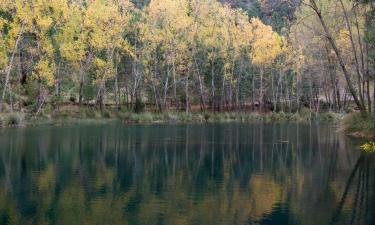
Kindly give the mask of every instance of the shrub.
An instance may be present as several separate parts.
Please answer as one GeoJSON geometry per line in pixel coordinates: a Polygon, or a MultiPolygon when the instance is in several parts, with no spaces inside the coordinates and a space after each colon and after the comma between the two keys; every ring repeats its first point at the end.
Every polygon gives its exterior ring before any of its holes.
{"type": "Polygon", "coordinates": [[[104,118],[111,118],[111,114],[110,111],[105,109],[106,110],[101,111],[103,112],[101,113],[104,118]]]}
{"type": "Polygon", "coordinates": [[[187,113],[185,112],[180,114],[179,115],[179,120],[183,122],[191,122],[193,121],[193,117],[191,113],[187,113]]]}
{"type": "Polygon", "coordinates": [[[145,112],[147,113],[133,114],[133,118],[135,122],[145,123],[149,123],[153,122],[153,115],[151,113],[145,112]]]}
{"type": "Polygon", "coordinates": [[[175,113],[169,112],[167,112],[163,114],[164,121],[174,122],[178,121],[178,117],[175,113]]]}
{"type": "Polygon", "coordinates": [[[353,113],[346,116],[343,121],[343,127],[346,131],[353,132],[360,131],[370,133],[375,133],[375,114],[374,114],[353,113]]]}
{"type": "Polygon", "coordinates": [[[375,153],[375,142],[370,142],[366,143],[362,145],[361,144],[361,149],[365,151],[366,152],[371,153],[375,153]]]}
{"type": "Polygon", "coordinates": [[[21,126],[23,124],[24,120],[24,114],[20,113],[12,113],[5,115],[5,117],[3,119],[3,125],[6,126],[21,126]]]}
{"type": "Polygon", "coordinates": [[[210,114],[209,113],[205,113],[204,115],[204,119],[206,122],[209,121],[210,117],[210,114]]]}

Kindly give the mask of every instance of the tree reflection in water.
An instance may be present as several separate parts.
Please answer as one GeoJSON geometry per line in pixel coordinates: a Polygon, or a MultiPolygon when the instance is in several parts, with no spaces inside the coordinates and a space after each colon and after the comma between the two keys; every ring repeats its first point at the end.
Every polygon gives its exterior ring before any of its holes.
{"type": "Polygon", "coordinates": [[[340,224],[340,217],[343,211],[343,207],[347,204],[349,204],[351,209],[350,222],[349,224],[369,224],[369,225],[374,223],[374,217],[373,212],[369,213],[370,209],[374,208],[375,199],[373,189],[374,191],[375,183],[374,174],[372,174],[374,170],[373,161],[374,163],[374,155],[370,153],[363,153],[358,159],[350,175],[341,199],[339,203],[336,211],[333,216],[330,224],[340,224]],[[352,188],[354,193],[353,199],[348,199],[348,195],[352,188]]]}
{"type": "Polygon", "coordinates": [[[0,130],[0,224],[163,224],[167,225],[190,224],[267,224],[291,225],[342,224],[374,224],[374,173],[373,156],[364,154],[353,148],[350,140],[337,134],[332,127],[323,125],[293,124],[228,124],[124,126],[116,123],[104,125],[84,124],[80,126],[34,128],[0,130]]]}

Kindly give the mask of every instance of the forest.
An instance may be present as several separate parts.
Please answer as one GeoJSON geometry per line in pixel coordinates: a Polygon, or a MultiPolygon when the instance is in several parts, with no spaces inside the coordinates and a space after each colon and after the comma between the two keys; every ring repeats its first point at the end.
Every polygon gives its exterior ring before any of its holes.
{"type": "Polygon", "coordinates": [[[204,0],[153,0],[149,1],[109,0],[0,0],[0,112],[40,114],[57,111],[66,106],[91,107],[103,111],[110,109],[118,110],[163,112],[171,110],[188,112],[197,111],[215,111],[298,112],[304,108],[314,112],[375,112],[375,2],[371,0],[235,0],[228,1],[204,0]]]}
{"type": "Polygon", "coordinates": [[[0,0],[0,225],[20,224],[101,225],[303,225],[375,225],[375,0],[0,0]]]}

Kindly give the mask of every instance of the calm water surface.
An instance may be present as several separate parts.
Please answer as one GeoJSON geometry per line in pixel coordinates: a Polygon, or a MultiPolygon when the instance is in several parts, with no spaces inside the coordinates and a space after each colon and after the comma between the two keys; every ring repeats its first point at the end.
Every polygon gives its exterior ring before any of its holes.
{"type": "Polygon", "coordinates": [[[336,133],[334,128],[326,125],[284,124],[253,124],[169,125],[124,125],[115,123],[103,125],[82,124],[78,126],[13,129],[0,130],[0,224],[56,224],[79,225],[83,224],[112,225],[118,224],[133,225],[230,225],[240,224],[287,225],[375,224],[375,185],[374,156],[363,154],[355,147],[358,143],[336,133]]]}

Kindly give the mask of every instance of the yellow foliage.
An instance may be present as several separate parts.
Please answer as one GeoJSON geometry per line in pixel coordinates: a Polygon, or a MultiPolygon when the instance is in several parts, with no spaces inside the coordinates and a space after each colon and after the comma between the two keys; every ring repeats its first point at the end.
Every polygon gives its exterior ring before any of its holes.
{"type": "Polygon", "coordinates": [[[345,27],[338,32],[337,43],[342,52],[350,53],[351,49],[350,36],[349,32],[345,27]]]}
{"type": "Polygon", "coordinates": [[[360,147],[365,151],[367,152],[374,153],[375,151],[375,142],[369,142],[364,144],[360,147]]]}
{"type": "Polygon", "coordinates": [[[252,48],[251,57],[254,64],[261,65],[266,65],[271,64],[282,51],[282,45],[283,41],[281,36],[276,33],[272,31],[272,26],[264,25],[258,18],[254,18],[251,20],[253,35],[252,48]]]}
{"type": "Polygon", "coordinates": [[[55,65],[51,62],[50,62],[46,59],[41,59],[36,65],[33,72],[31,77],[36,80],[40,80],[46,83],[48,87],[49,86],[53,86],[55,81],[54,77],[55,65]]]}

